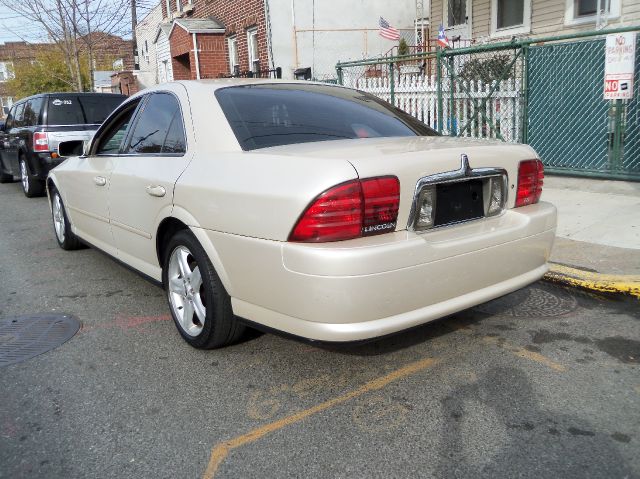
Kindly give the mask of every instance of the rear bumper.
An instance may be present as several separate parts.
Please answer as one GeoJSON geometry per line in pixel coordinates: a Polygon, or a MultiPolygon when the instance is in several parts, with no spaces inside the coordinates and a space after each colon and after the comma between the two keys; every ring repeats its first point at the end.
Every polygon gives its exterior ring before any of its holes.
{"type": "Polygon", "coordinates": [[[420,235],[406,231],[349,241],[316,245],[285,243],[207,232],[224,268],[235,314],[266,326],[311,339],[331,341],[353,341],[382,336],[424,323],[473,306],[513,291],[541,278],[547,270],[547,262],[555,236],[556,209],[547,202],[511,210],[499,217],[443,229],[420,235]]]}
{"type": "Polygon", "coordinates": [[[33,157],[35,165],[32,165],[36,168],[35,174],[38,178],[45,181],[50,171],[64,161],[65,158],[52,158],[50,152],[43,152],[41,153],[33,153],[33,157]]]}

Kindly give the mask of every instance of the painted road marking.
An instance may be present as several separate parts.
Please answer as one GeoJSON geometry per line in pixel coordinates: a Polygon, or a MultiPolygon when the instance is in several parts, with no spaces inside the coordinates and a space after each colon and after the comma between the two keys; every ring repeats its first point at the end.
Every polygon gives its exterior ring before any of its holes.
{"type": "Polygon", "coordinates": [[[558,363],[543,355],[533,351],[530,351],[522,347],[511,344],[506,341],[500,341],[500,337],[490,336],[486,336],[481,339],[488,344],[494,344],[511,353],[518,357],[530,360],[541,364],[548,367],[553,370],[559,372],[564,372],[568,369],[561,364],[558,363]]]}
{"type": "Polygon", "coordinates": [[[434,358],[427,358],[409,364],[388,374],[370,381],[352,391],[331,399],[312,407],[298,412],[281,419],[257,428],[245,434],[214,446],[211,451],[209,463],[203,475],[203,479],[209,479],[213,478],[220,465],[232,450],[247,444],[254,442],[271,433],[290,425],[301,421],[311,416],[373,391],[379,390],[391,383],[415,374],[436,364],[438,360],[434,358]]]}
{"type": "MultiPolygon", "coordinates": [[[[539,353],[527,350],[523,347],[512,344],[497,336],[484,336],[481,340],[487,344],[493,344],[513,354],[518,357],[536,362],[546,366],[558,372],[564,372],[568,369],[566,367],[539,353]]],[[[470,335],[473,333],[473,329],[467,325],[454,323],[443,323],[444,326],[449,329],[456,332],[460,332],[466,335],[470,335]]]]}
{"type": "Polygon", "coordinates": [[[640,299],[640,276],[632,275],[617,275],[594,273],[554,263],[550,263],[550,270],[543,278],[549,281],[576,287],[583,289],[604,293],[618,293],[627,294],[640,299]]]}

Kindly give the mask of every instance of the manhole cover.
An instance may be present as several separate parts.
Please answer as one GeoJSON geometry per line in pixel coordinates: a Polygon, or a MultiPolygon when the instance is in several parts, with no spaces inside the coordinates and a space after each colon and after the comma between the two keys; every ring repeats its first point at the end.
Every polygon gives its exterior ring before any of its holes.
{"type": "Polygon", "coordinates": [[[0,366],[5,366],[29,359],[60,346],[74,336],[80,327],[80,322],[70,315],[50,314],[22,316],[0,320],[0,366]]]}
{"type": "Polygon", "coordinates": [[[484,313],[495,315],[502,315],[520,317],[555,317],[567,314],[577,309],[578,305],[577,300],[572,296],[559,288],[552,291],[545,289],[539,285],[535,285],[527,288],[522,289],[492,301],[476,306],[475,309],[484,313]]]}

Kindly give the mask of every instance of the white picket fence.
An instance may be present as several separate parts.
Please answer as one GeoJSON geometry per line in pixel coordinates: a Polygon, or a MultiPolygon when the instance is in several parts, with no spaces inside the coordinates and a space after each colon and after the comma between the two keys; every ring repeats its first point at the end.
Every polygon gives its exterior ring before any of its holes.
{"type": "MultiPolygon", "coordinates": [[[[484,84],[479,81],[465,82],[463,88],[457,83],[452,96],[449,80],[445,79],[442,86],[443,106],[443,134],[479,138],[501,138],[508,142],[521,142],[522,121],[521,92],[518,85],[511,81],[502,81],[497,90],[492,92],[492,84],[484,84]],[[486,108],[477,108],[473,105],[481,105],[486,101],[486,108]],[[486,113],[483,119],[481,111],[486,113]]],[[[435,77],[416,74],[402,74],[395,77],[394,87],[395,105],[437,130],[438,107],[437,94],[438,89],[435,77]]],[[[391,85],[389,77],[346,79],[345,85],[369,93],[391,102],[391,85]]]]}

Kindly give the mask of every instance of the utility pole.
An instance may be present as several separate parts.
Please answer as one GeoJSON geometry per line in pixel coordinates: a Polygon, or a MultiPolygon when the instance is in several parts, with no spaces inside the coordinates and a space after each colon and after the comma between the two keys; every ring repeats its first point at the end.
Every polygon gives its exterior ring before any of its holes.
{"type": "Polygon", "coordinates": [[[139,69],[139,64],[137,43],[136,34],[137,17],[136,8],[136,0],[131,0],[131,9],[132,31],[133,54],[134,56],[134,69],[137,70],[139,69]]]}

